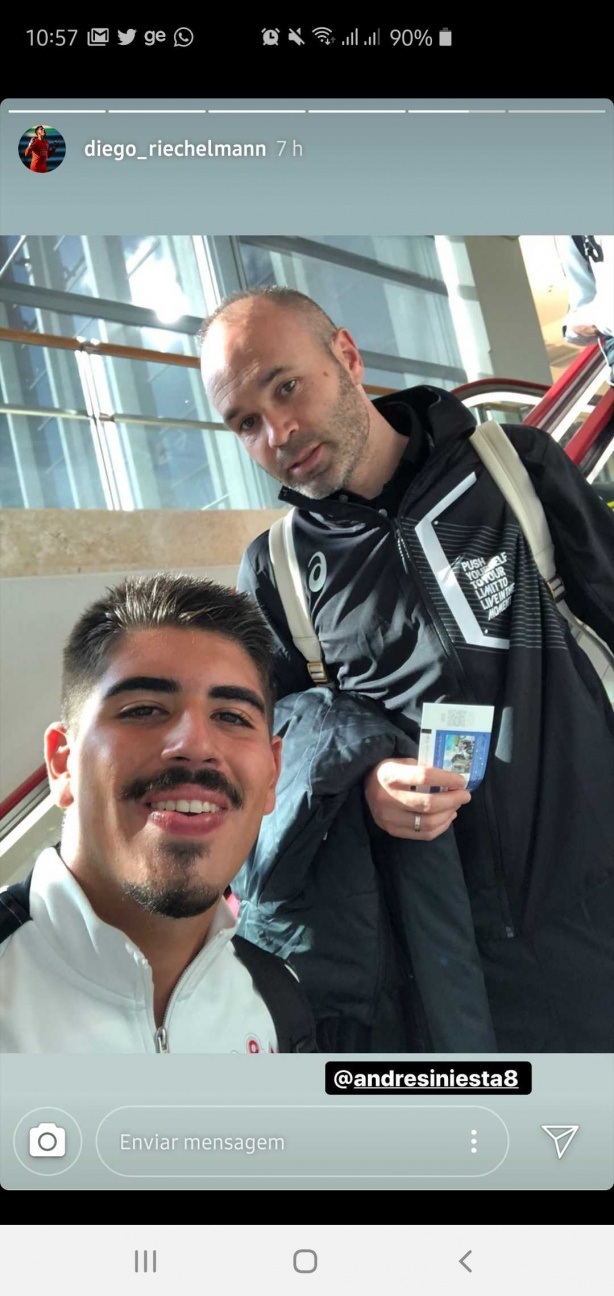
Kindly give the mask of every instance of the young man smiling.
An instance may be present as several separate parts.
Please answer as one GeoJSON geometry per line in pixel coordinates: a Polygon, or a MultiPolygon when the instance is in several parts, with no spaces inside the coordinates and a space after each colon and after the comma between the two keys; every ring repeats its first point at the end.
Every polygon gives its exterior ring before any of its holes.
{"type": "Polygon", "coordinates": [[[233,935],[236,922],[222,895],[253,845],[263,816],[273,810],[282,741],[271,734],[270,636],[256,608],[247,597],[194,577],[162,575],[127,581],[86,610],[70,636],[64,655],[63,720],[47,728],[44,751],[55,802],[66,812],[60,846],[44,851],[27,881],[0,893],[0,1050],[7,1052],[91,1052],[100,1053],[313,1051],[311,1019],[293,974],[277,959],[233,935]]]}

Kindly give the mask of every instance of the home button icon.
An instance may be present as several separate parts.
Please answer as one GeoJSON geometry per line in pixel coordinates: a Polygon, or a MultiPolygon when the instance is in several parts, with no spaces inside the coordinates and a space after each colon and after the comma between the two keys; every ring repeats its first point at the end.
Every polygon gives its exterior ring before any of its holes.
{"type": "Polygon", "coordinates": [[[316,1271],[318,1262],[318,1258],[315,1251],[308,1249],[302,1249],[296,1251],[293,1256],[293,1266],[296,1272],[301,1273],[312,1273],[316,1271]]]}

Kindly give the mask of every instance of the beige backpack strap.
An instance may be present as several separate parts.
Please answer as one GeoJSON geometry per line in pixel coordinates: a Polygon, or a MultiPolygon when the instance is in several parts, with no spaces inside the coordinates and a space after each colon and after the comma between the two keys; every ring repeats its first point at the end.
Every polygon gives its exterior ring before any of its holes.
{"type": "Polygon", "coordinates": [[[565,602],[565,586],[556,572],[554,548],[543,507],[538,497],[528,472],[506,434],[497,422],[490,420],[479,426],[469,439],[515,515],[531,549],[537,568],[548,586],[558,610],[568,623],[579,645],[584,649],[612,699],[614,676],[614,656],[606,644],[588,627],[579,622],[565,602]]]}
{"type": "Polygon", "coordinates": [[[471,436],[470,441],[515,515],[532,551],[533,557],[540,573],[549,586],[555,601],[564,596],[564,588],[556,574],[554,548],[543,507],[536,493],[528,472],[518,454],[500,425],[494,421],[487,421],[479,426],[471,436]],[[560,587],[560,596],[555,591],[555,581],[560,587]]]}
{"type": "Polygon", "coordinates": [[[269,551],[278,591],[282,602],[291,636],[296,647],[305,658],[310,676],[315,684],[330,683],[322,657],[320,645],[310,618],[295,549],[293,533],[293,515],[295,510],[291,509],[269,529],[269,551]]]}

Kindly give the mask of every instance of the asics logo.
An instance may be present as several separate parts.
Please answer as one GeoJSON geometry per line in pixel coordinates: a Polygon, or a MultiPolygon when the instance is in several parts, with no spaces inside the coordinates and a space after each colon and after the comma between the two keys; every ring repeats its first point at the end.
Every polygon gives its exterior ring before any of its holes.
{"type": "Polygon", "coordinates": [[[325,583],[327,574],[327,566],[325,557],[322,552],[315,552],[309,560],[308,566],[309,570],[308,581],[308,585],[310,590],[315,593],[319,592],[323,587],[325,583]]]}

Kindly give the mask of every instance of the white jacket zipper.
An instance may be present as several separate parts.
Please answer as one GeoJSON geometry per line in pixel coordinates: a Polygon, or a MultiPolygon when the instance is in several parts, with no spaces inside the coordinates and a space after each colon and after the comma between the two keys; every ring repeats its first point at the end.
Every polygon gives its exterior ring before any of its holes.
{"type": "MultiPolygon", "coordinates": [[[[164,1019],[165,1023],[168,1020],[178,993],[187,979],[192,973],[193,964],[191,964],[185,969],[174,988],[167,1004],[164,1019]]],[[[161,1053],[170,1053],[167,1030],[166,1026],[163,1025],[155,1031],[155,1040],[156,1052],[161,1053]]],[[[215,938],[215,941],[219,941],[220,932],[215,938]]]]}

